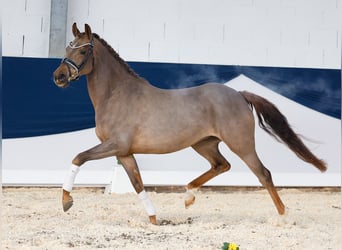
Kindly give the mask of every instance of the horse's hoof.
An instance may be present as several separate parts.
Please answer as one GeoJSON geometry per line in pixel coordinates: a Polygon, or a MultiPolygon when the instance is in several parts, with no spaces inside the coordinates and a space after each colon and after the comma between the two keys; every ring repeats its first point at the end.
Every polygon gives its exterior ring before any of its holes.
{"type": "Polygon", "coordinates": [[[185,201],[185,208],[187,209],[192,205],[194,204],[195,200],[195,196],[190,196],[192,197],[188,197],[185,201]]]}
{"type": "Polygon", "coordinates": [[[65,212],[69,210],[72,206],[73,204],[73,200],[71,196],[70,197],[67,201],[64,201],[63,199],[63,211],[65,212]]]}
{"type": "Polygon", "coordinates": [[[155,215],[151,216],[149,216],[149,221],[150,219],[151,224],[156,225],[157,225],[157,220],[155,215]]]}
{"type": "Polygon", "coordinates": [[[278,213],[280,215],[285,215],[286,214],[286,210],[284,205],[280,205],[282,206],[277,207],[278,213]]]}
{"type": "Polygon", "coordinates": [[[196,189],[187,189],[185,197],[185,207],[186,209],[190,207],[190,206],[194,204],[195,200],[195,193],[196,189]]]}

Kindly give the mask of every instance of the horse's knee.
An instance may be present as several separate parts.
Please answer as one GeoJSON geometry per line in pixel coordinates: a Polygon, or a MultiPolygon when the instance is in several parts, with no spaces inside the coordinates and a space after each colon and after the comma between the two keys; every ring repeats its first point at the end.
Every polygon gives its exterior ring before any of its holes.
{"type": "Polygon", "coordinates": [[[79,153],[72,161],[72,164],[77,165],[75,166],[80,166],[86,162],[86,157],[84,151],[83,153],[79,153]]]}

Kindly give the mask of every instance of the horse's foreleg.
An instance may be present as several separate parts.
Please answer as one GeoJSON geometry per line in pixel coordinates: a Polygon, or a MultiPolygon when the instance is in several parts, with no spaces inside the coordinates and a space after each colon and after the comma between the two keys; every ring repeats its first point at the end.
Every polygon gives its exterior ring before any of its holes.
{"type": "Polygon", "coordinates": [[[139,170],[135,159],[133,155],[128,155],[130,156],[121,157],[123,156],[118,157],[119,160],[122,164],[128,175],[130,180],[142,203],[149,217],[149,219],[151,223],[156,225],[157,223],[156,214],[156,210],[154,206],[147,193],[145,192],[143,184],[139,170]]]}
{"type": "Polygon", "coordinates": [[[196,152],[197,152],[209,161],[211,165],[211,169],[206,172],[192,181],[187,185],[187,191],[185,201],[185,207],[187,208],[194,203],[195,199],[194,190],[196,190],[208,181],[218,175],[229,170],[230,169],[230,165],[227,160],[223,157],[219,151],[218,146],[220,140],[215,137],[209,137],[199,142],[192,146],[196,152]]]}
{"type": "Polygon", "coordinates": [[[67,175],[63,184],[63,189],[62,202],[64,212],[68,211],[73,204],[73,199],[70,195],[76,176],[79,171],[79,167],[74,165],[72,165],[67,175]]]}
{"type": "Polygon", "coordinates": [[[79,154],[73,159],[71,168],[67,174],[65,180],[63,184],[63,188],[62,203],[64,212],[68,211],[73,204],[73,199],[70,194],[72,190],[76,176],[79,171],[81,165],[87,161],[92,160],[99,159],[115,155],[118,151],[117,150],[116,144],[110,141],[106,141],[90,149],[79,154]]]}

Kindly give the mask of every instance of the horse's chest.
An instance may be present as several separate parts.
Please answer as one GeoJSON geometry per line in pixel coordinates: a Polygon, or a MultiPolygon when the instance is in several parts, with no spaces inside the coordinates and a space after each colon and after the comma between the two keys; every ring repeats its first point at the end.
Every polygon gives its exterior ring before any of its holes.
{"type": "Polygon", "coordinates": [[[95,131],[97,136],[102,142],[107,140],[109,137],[108,128],[107,130],[106,126],[102,126],[104,125],[98,122],[96,122],[96,124],[95,131]]]}
{"type": "Polygon", "coordinates": [[[104,141],[110,138],[118,136],[120,134],[125,133],[125,131],[129,129],[128,125],[123,124],[122,119],[109,113],[105,113],[107,114],[100,115],[96,115],[95,124],[96,122],[96,134],[98,138],[102,141],[104,141]]]}
{"type": "Polygon", "coordinates": [[[95,128],[96,134],[101,141],[103,141],[107,140],[110,136],[110,122],[108,118],[108,115],[102,114],[101,112],[97,112],[95,118],[96,130],[95,128]]]}

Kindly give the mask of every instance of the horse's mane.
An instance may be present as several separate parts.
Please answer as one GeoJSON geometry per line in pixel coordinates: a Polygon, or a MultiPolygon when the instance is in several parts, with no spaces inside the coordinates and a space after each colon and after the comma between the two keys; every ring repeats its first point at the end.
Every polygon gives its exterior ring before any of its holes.
{"type": "Polygon", "coordinates": [[[127,72],[136,77],[139,77],[137,73],[126,63],[112,47],[102,38],[97,34],[95,33],[93,33],[93,37],[97,39],[101,44],[105,46],[113,57],[127,70],[127,72]]]}

